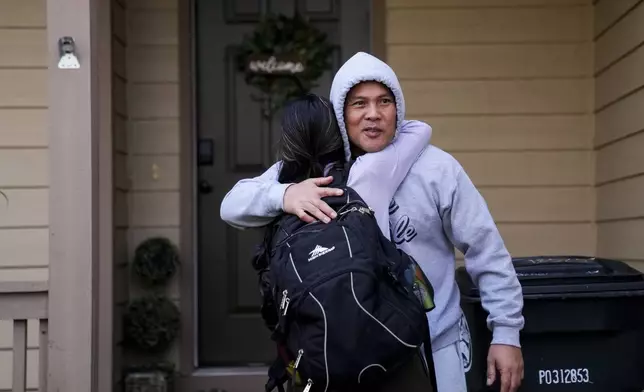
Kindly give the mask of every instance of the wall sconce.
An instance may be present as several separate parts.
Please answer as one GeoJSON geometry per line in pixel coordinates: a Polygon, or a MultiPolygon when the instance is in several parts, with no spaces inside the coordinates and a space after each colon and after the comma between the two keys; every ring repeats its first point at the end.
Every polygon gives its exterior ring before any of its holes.
{"type": "Polygon", "coordinates": [[[80,69],[80,64],[75,54],[75,43],[72,37],[65,36],[59,39],[58,43],[59,47],[59,54],[60,58],[58,64],[59,69],[80,69]]]}

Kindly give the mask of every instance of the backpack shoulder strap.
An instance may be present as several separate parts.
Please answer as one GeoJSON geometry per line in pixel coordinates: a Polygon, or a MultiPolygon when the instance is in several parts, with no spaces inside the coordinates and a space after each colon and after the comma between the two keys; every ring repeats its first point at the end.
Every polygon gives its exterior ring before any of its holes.
{"type": "Polygon", "coordinates": [[[350,169],[354,161],[349,161],[351,162],[346,162],[342,164],[337,164],[333,166],[328,175],[333,176],[333,181],[328,185],[329,187],[342,188],[346,187],[349,175],[350,169]]]}
{"type": "Polygon", "coordinates": [[[264,232],[263,238],[256,247],[255,253],[252,258],[252,264],[255,270],[260,271],[268,267],[270,263],[270,259],[273,255],[275,246],[296,231],[300,227],[306,224],[296,216],[290,214],[282,213],[263,228],[264,232]]]}
{"type": "Polygon", "coordinates": [[[332,181],[327,187],[343,189],[344,193],[340,196],[334,196],[324,197],[322,200],[326,202],[331,208],[338,209],[352,201],[360,201],[364,202],[360,196],[352,188],[347,185],[349,174],[354,161],[350,161],[333,167],[328,174],[333,177],[332,181]]]}
{"type": "Polygon", "coordinates": [[[278,228],[275,220],[263,228],[264,232],[264,235],[262,239],[256,247],[255,252],[253,256],[251,261],[253,268],[257,271],[261,271],[267,268],[270,264],[269,257],[272,244],[275,233],[278,228]]]}

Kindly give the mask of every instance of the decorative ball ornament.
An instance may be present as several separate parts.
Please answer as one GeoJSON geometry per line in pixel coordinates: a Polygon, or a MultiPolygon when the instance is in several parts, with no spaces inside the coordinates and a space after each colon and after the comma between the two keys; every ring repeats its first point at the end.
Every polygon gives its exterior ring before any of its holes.
{"type": "Polygon", "coordinates": [[[159,237],[154,237],[144,241],[136,248],[133,263],[133,272],[143,283],[150,287],[157,286],[167,283],[172,276],[176,273],[179,260],[178,252],[175,246],[167,238],[159,237]]]}
{"type": "Polygon", "coordinates": [[[326,34],[312,25],[296,12],[292,18],[284,15],[268,15],[258,24],[254,32],[245,38],[241,45],[237,58],[238,70],[245,73],[245,82],[256,88],[265,96],[259,99],[269,103],[265,114],[269,115],[283,106],[286,101],[309,91],[317,86],[316,81],[327,71],[331,70],[331,58],[335,47],[328,42],[326,34]]]}
{"type": "Polygon", "coordinates": [[[126,342],[131,346],[136,348],[144,352],[162,352],[168,349],[177,336],[179,331],[180,321],[180,313],[178,307],[170,300],[164,296],[152,295],[133,300],[129,303],[124,317],[126,342]]]}

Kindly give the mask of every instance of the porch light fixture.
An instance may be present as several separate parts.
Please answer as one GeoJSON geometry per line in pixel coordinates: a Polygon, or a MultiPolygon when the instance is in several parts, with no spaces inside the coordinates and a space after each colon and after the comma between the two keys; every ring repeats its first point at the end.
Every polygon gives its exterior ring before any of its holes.
{"type": "Polygon", "coordinates": [[[80,64],[75,54],[75,43],[73,38],[68,36],[60,38],[58,42],[59,48],[59,54],[60,58],[58,64],[59,69],[80,69],[80,64]]]}

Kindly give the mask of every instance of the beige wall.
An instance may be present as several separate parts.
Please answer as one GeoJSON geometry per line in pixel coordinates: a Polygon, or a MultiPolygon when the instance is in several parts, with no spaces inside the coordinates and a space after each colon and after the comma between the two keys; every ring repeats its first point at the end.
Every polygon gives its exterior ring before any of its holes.
{"type": "Polygon", "coordinates": [[[387,60],[401,79],[406,97],[407,117],[425,120],[435,128],[432,143],[453,154],[463,165],[485,198],[513,256],[545,254],[593,254],[595,250],[593,145],[592,82],[592,8],[590,0],[387,0],[387,60]]]}
{"type": "MultiPolygon", "coordinates": [[[[127,30],[128,42],[126,51],[127,65],[127,133],[128,147],[127,174],[129,181],[127,225],[128,229],[128,263],[132,259],[136,246],[151,236],[163,235],[179,246],[179,113],[178,28],[178,0],[126,0],[127,30]]],[[[179,304],[178,276],[170,283],[169,296],[179,304]]],[[[135,282],[130,282],[131,296],[137,296],[140,291],[135,282]]],[[[178,351],[175,346],[169,358],[178,364],[178,351]]]]}
{"type": "Polygon", "coordinates": [[[644,78],[644,4],[635,0],[601,0],[595,6],[595,53],[596,125],[595,146],[597,157],[596,177],[597,189],[598,255],[613,257],[631,261],[634,266],[644,270],[644,78]]]}
{"type": "MultiPolygon", "coordinates": [[[[45,0],[1,0],[0,5],[0,188],[8,195],[9,205],[0,197],[0,281],[48,280],[48,140],[46,128],[47,104],[47,64],[45,0]]],[[[13,324],[9,321],[0,321],[0,392],[11,388],[12,365],[13,324]]],[[[28,339],[28,388],[37,388],[38,350],[38,334],[37,323],[30,319],[28,339]]]]}
{"type": "Polygon", "coordinates": [[[3,0],[0,5],[0,187],[10,199],[9,205],[0,199],[0,253],[0,280],[46,280],[48,276],[48,186],[49,182],[48,163],[48,139],[46,129],[47,99],[46,33],[45,4],[43,0],[3,0]]]}

